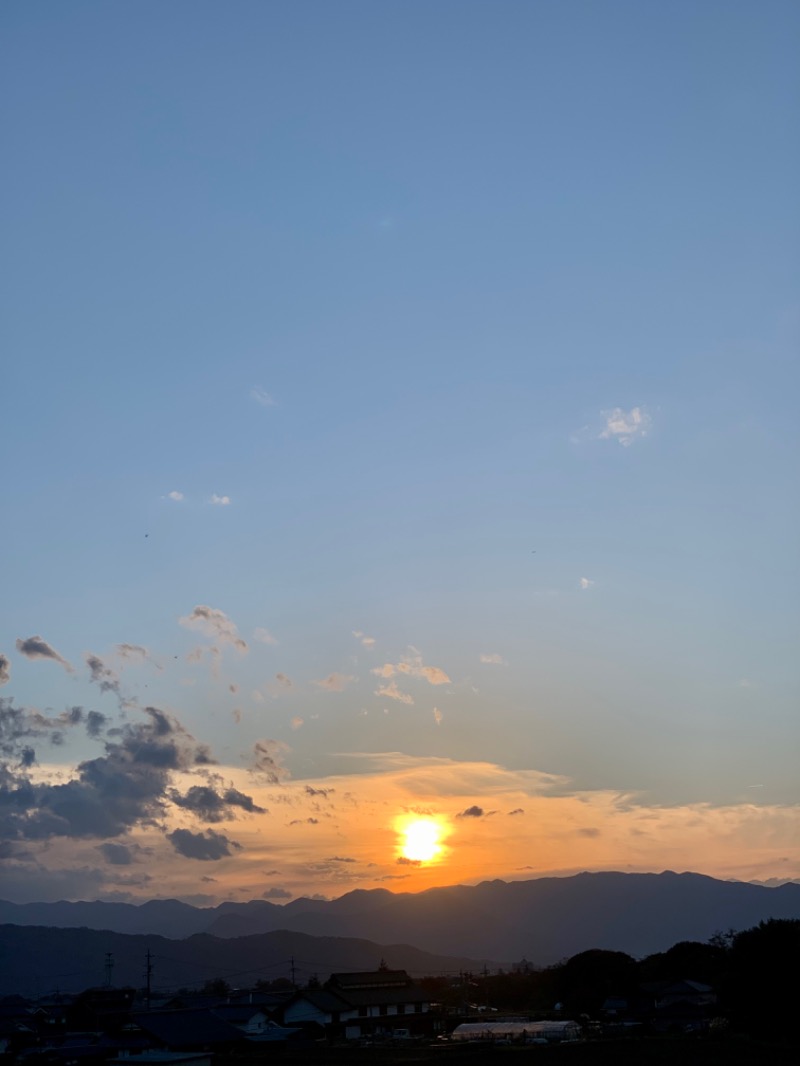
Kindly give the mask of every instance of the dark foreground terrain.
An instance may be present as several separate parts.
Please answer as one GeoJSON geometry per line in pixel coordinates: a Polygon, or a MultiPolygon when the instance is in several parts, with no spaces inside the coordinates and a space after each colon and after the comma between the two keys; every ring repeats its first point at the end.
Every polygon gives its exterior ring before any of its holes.
{"type": "MultiPolygon", "coordinates": [[[[372,1048],[356,1047],[306,1049],[269,1056],[270,1066],[429,1066],[581,1066],[725,1066],[796,1066],[800,1059],[800,1039],[779,1042],[731,1035],[716,1039],[675,1036],[604,1040],[524,1047],[481,1044],[372,1048]]],[[[266,1057],[225,1059],[225,1066],[264,1066],[266,1057]]]]}

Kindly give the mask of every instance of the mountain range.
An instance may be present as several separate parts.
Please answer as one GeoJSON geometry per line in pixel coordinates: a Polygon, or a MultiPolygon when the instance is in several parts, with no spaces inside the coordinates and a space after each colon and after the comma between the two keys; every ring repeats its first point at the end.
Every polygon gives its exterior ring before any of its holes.
{"type": "MultiPolygon", "coordinates": [[[[153,900],[140,905],[100,902],[14,903],[0,901],[0,922],[10,925],[103,930],[118,934],[155,935],[176,941],[197,940],[199,933],[214,942],[232,941],[231,958],[250,950],[248,941],[263,934],[294,933],[317,938],[343,938],[372,942],[369,951],[387,954],[387,945],[409,944],[431,956],[428,962],[411,966],[416,972],[428,965],[431,972],[457,968],[466,960],[499,960],[506,964],[525,958],[535,965],[548,965],[592,947],[618,950],[639,957],[661,951],[682,940],[708,940],[715,932],[748,928],[767,918],[800,918],[800,884],[786,883],[776,887],[720,880],[694,873],[633,874],[602,872],[510,882],[495,880],[475,885],[434,888],[418,893],[395,893],[382,889],[352,891],[334,900],[298,899],[283,906],[260,900],[199,909],[176,900],[153,900]]],[[[285,949],[284,954],[320,954],[312,944],[285,949]]],[[[168,949],[173,956],[180,950],[176,945],[168,949]]],[[[391,962],[405,969],[411,964],[391,962]]]]}

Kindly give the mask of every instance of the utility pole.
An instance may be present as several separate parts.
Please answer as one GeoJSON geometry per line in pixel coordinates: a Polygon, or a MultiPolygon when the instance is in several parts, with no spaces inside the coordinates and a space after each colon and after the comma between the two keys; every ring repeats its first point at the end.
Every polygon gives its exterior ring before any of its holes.
{"type": "Polygon", "coordinates": [[[148,947],[146,954],[146,967],[145,971],[146,987],[146,1005],[148,1011],[150,1009],[151,1001],[151,981],[153,969],[151,952],[148,947]]]}
{"type": "Polygon", "coordinates": [[[113,970],[114,965],[112,952],[105,952],[105,974],[104,987],[107,989],[111,987],[113,970]]]}

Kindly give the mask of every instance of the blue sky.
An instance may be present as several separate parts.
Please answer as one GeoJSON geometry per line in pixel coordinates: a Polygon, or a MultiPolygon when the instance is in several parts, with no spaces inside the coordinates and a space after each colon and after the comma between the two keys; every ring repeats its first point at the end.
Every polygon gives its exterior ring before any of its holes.
{"type": "MultiPolygon", "coordinates": [[[[798,137],[800,14],[795,3],[497,2],[53,3],[6,3],[2,18],[3,166],[2,403],[6,447],[0,652],[9,663],[2,695],[40,722],[78,704],[134,729],[148,703],[167,711],[233,775],[246,772],[255,742],[268,738],[282,765],[281,790],[347,773],[358,786],[357,754],[489,765],[502,772],[555,775],[558,795],[618,795],[641,810],[753,812],[781,826],[774,852],[739,864],[720,855],[706,872],[779,877],[798,838],[797,528],[798,137]],[[36,635],[75,669],[19,650],[36,635]],[[92,685],[86,654],[100,657],[114,688],[92,685]],[[147,649],[126,659],[118,644],[147,649]]],[[[96,849],[98,840],[76,824],[34,847],[24,824],[9,831],[19,899],[65,885],[66,858],[48,858],[68,839],[96,849]]],[[[13,774],[68,772],[114,739],[74,734],[54,747],[40,726],[34,765],[13,774]]],[[[536,854],[537,870],[660,865],[657,849],[642,860],[618,841],[600,856],[536,854]]],[[[151,885],[120,885],[87,859],[72,891],[154,893],[151,885]]],[[[294,868],[280,885],[330,892],[294,868]]],[[[478,876],[453,863],[431,872],[440,882],[478,876]]],[[[226,891],[235,883],[244,848],[229,860],[226,891]]],[[[163,823],[171,816],[163,794],[152,799],[163,823]]],[[[484,804],[477,785],[462,801],[484,804]]]]}

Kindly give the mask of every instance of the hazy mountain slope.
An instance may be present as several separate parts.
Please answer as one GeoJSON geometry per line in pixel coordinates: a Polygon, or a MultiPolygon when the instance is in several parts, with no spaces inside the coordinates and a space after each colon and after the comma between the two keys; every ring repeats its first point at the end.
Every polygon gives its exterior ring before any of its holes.
{"type": "Polygon", "coordinates": [[[366,938],[379,943],[410,943],[433,953],[515,961],[524,957],[537,964],[548,964],[591,947],[611,948],[639,956],[666,949],[679,940],[706,940],[717,930],[748,928],[767,918],[800,918],[800,885],[786,884],[776,888],[718,880],[696,874],[652,874],[588,873],[570,877],[511,882],[493,881],[473,886],[450,886],[413,894],[358,890],[331,901],[300,899],[281,907],[260,900],[199,910],[173,900],[155,901],[137,907],[120,904],[65,903],[24,905],[0,904],[0,921],[17,924],[78,925],[129,932],[156,933],[177,939],[203,930],[223,939],[284,929],[319,936],[366,938]]]}
{"type": "Polygon", "coordinates": [[[1,925],[0,930],[0,995],[14,994],[33,995],[56,991],[75,991],[104,983],[106,952],[113,954],[112,984],[143,987],[147,952],[150,951],[153,969],[152,986],[154,990],[201,986],[206,980],[222,976],[233,986],[251,987],[257,980],[291,976],[293,961],[298,982],[305,983],[314,973],[324,980],[333,971],[377,969],[382,959],[391,968],[405,969],[416,975],[479,969],[483,961],[434,955],[407,945],[379,945],[363,939],[343,938],[320,938],[284,931],[224,941],[201,933],[180,941],[154,936],[135,936],[104,931],[1,925]]]}
{"type": "MultiPolygon", "coordinates": [[[[381,940],[404,939],[432,951],[517,960],[524,956],[537,964],[548,964],[593,946],[625,951],[638,956],[662,950],[683,939],[707,940],[716,930],[745,929],[769,917],[785,918],[800,917],[800,886],[786,885],[773,889],[742,883],[724,882],[699,875],[666,873],[655,875],[600,873],[508,883],[496,881],[482,884],[433,889],[417,894],[351,894],[308,912],[300,901],[283,908],[283,926],[320,935],[358,935],[381,940]]],[[[218,935],[237,935],[254,929],[252,915],[244,912],[217,919],[210,928],[218,935]]]]}

